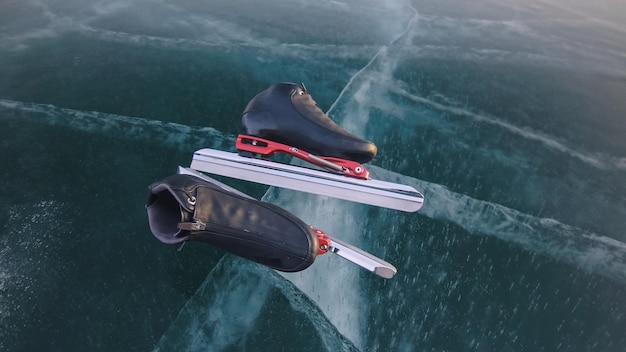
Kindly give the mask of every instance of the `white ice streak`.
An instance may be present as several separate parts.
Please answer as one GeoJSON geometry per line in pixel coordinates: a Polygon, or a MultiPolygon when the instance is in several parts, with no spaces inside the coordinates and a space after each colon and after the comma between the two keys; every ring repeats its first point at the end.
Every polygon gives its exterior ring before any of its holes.
{"type": "MultiPolygon", "coordinates": [[[[207,31],[213,35],[198,38],[176,37],[166,37],[154,35],[131,33],[88,26],[81,26],[81,33],[98,40],[160,48],[181,51],[222,48],[226,50],[247,49],[254,49],[271,56],[290,57],[306,60],[316,60],[321,54],[324,60],[362,59],[371,55],[376,48],[368,45],[352,46],[354,45],[312,43],[308,44],[294,43],[281,43],[271,39],[263,38],[257,38],[252,34],[248,36],[226,31],[223,30],[229,26],[219,25],[217,21],[212,27],[221,28],[221,35],[211,29],[207,31]]],[[[256,56],[257,60],[263,61],[263,58],[256,56]]],[[[203,21],[209,23],[208,19],[204,18],[203,21]]]]}
{"type": "Polygon", "coordinates": [[[350,132],[356,135],[365,135],[364,127],[366,126],[369,118],[369,102],[371,98],[370,88],[379,84],[383,81],[388,81],[393,77],[393,73],[398,63],[393,60],[389,60],[387,56],[390,46],[399,45],[408,45],[412,41],[413,33],[413,28],[419,16],[418,11],[411,7],[414,14],[408,21],[404,31],[398,36],[388,45],[382,46],[368,62],[368,63],[353,75],[328,110],[327,113],[330,117],[339,102],[345,103],[344,95],[355,86],[357,86],[356,90],[351,98],[354,102],[352,109],[348,112],[344,112],[348,117],[343,120],[343,127],[350,132]],[[374,65],[377,69],[372,69],[374,65]]]}
{"type": "Polygon", "coordinates": [[[98,2],[87,8],[81,9],[75,7],[76,14],[69,13],[64,15],[58,15],[47,3],[37,1],[33,3],[41,12],[41,16],[45,24],[27,29],[12,35],[3,34],[1,38],[0,44],[18,49],[23,49],[28,47],[27,41],[33,39],[47,39],[61,36],[69,32],[78,33],[103,40],[141,45],[150,45],[173,48],[193,48],[207,46],[229,46],[235,44],[244,44],[262,47],[268,46],[273,47],[276,43],[268,39],[259,39],[244,27],[209,16],[199,16],[172,5],[152,3],[147,5],[145,1],[123,2],[98,2]],[[154,10],[157,5],[163,13],[170,14],[152,23],[141,24],[141,18],[133,26],[134,32],[104,28],[102,23],[102,19],[111,18],[146,7],[151,6],[141,14],[154,10]],[[155,30],[154,23],[158,23],[158,32],[163,34],[163,28],[167,28],[169,33],[179,33],[168,36],[149,34],[155,30]]]}
{"type": "MultiPolygon", "coordinates": [[[[357,267],[340,263],[340,258],[328,256],[317,259],[316,265],[298,274],[283,274],[287,278],[316,302],[338,331],[352,341],[358,348],[362,348],[366,342],[365,326],[367,319],[367,303],[361,293],[360,280],[357,267]],[[328,273],[331,266],[332,274],[328,273]],[[332,302],[327,299],[333,298],[332,302]]],[[[263,198],[284,207],[309,223],[316,224],[330,235],[362,247],[359,229],[366,220],[363,216],[364,210],[362,205],[350,204],[333,199],[299,194],[295,197],[294,192],[270,188],[263,198]]],[[[363,75],[376,63],[386,56],[389,45],[384,44],[376,53],[369,62],[352,76],[328,111],[330,115],[340,102],[343,107],[343,116],[342,127],[354,134],[364,135],[363,126],[367,125],[369,117],[365,101],[372,83],[369,75],[363,75]],[[353,95],[347,96],[348,91],[353,95]]],[[[418,15],[414,9],[414,16],[409,19],[405,28],[390,44],[394,45],[402,39],[407,37],[418,15]]],[[[396,64],[387,60],[384,65],[385,69],[383,75],[391,77],[396,64]]]]}
{"type": "Polygon", "coordinates": [[[388,87],[389,91],[395,93],[416,103],[422,104],[440,111],[448,112],[455,116],[465,118],[470,118],[477,122],[484,123],[496,126],[523,138],[540,143],[549,149],[566,154],[596,168],[604,170],[617,169],[626,170],[626,157],[616,157],[600,153],[587,153],[577,150],[563,142],[559,141],[554,137],[533,130],[527,127],[520,127],[491,116],[484,114],[479,114],[457,106],[442,104],[435,101],[412,94],[401,87],[400,83],[388,87]]]}
{"type": "Polygon", "coordinates": [[[418,213],[429,218],[454,223],[472,234],[492,236],[519,245],[526,250],[544,255],[569,264],[588,272],[603,276],[621,283],[626,283],[626,244],[608,237],[595,234],[560,222],[554,219],[536,217],[498,204],[480,200],[451,191],[444,186],[397,174],[371,165],[370,170],[377,179],[403,183],[424,191],[426,204],[418,213]]]}
{"type": "MultiPolygon", "coordinates": [[[[83,111],[58,107],[48,104],[31,103],[0,99],[0,111],[7,111],[11,115],[51,125],[57,125],[80,131],[128,138],[132,140],[144,140],[153,141],[162,145],[184,149],[194,147],[223,147],[227,144],[234,144],[234,136],[222,133],[210,127],[194,127],[172,122],[167,122],[137,117],[126,116],[93,111],[83,111]]],[[[8,114],[1,117],[0,118],[7,118],[8,114]]]]}
{"type": "Polygon", "coordinates": [[[331,105],[327,112],[330,116],[338,103],[338,102],[343,101],[343,97],[346,92],[352,85],[355,79],[360,76],[362,72],[363,72],[370,67],[382,53],[386,52],[387,48],[386,46],[382,46],[376,53],[369,61],[367,64],[360,69],[350,78],[348,82],[340,92],[336,99],[331,105]]]}
{"type": "MultiPolygon", "coordinates": [[[[359,274],[360,268],[336,256],[330,254],[316,258],[316,263],[304,271],[293,274],[286,273],[282,275],[289,280],[310,297],[317,304],[339,332],[354,343],[358,348],[362,348],[365,342],[363,332],[367,319],[364,308],[367,304],[361,294],[359,274]]],[[[281,189],[271,202],[280,206],[295,214],[308,223],[318,227],[324,231],[330,236],[339,238],[357,246],[361,246],[359,235],[364,220],[362,214],[362,206],[329,198],[317,196],[281,189]]],[[[269,194],[270,190],[263,199],[267,201],[272,198],[269,194]]]]}

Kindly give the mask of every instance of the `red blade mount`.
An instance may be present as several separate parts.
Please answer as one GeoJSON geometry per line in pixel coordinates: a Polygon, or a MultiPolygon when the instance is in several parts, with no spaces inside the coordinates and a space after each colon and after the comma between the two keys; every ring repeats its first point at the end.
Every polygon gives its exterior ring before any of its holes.
{"type": "Polygon", "coordinates": [[[365,180],[369,179],[369,173],[362,164],[349,160],[333,157],[317,156],[295,147],[294,147],[254,136],[241,134],[237,137],[236,144],[237,151],[251,153],[253,157],[262,158],[268,158],[274,154],[279,153],[287,154],[298,158],[322,168],[326,170],[346,176],[365,180]]]}

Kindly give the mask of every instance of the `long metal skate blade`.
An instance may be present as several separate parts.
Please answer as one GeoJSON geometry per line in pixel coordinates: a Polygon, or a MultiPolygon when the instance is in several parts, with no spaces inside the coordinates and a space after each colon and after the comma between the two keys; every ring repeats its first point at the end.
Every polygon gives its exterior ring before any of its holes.
{"type": "Polygon", "coordinates": [[[339,175],[324,171],[266,160],[243,157],[237,154],[211,149],[201,149],[194,153],[190,168],[198,171],[230,177],[258,183],[347,200],[372,205],[409,212],[415,212],[421,208],[425,197],[411,186],[376,180],[365,180],[339,175]]]}

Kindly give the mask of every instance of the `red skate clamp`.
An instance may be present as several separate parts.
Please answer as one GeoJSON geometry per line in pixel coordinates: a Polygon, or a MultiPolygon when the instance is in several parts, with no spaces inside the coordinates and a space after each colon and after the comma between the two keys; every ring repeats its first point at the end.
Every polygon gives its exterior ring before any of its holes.
{"type": "Polygon", "coordinates": [[[253,156],[258,158],[270,156],[277,153],[284,153],[298,158],[329,171],[347,176],[365,180],[369,179],[369,172],[359,163],[349,160],[334,157],[316,156],[298,148],[272,141],[254,136],[241,134],[237,136],[236,149],[240,152],[249,152],[253,156]]]}

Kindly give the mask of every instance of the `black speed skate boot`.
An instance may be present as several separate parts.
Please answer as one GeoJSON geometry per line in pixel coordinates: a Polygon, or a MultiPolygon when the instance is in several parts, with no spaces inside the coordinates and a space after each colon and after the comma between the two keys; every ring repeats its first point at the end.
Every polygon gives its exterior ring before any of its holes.
{"type": "Polygon", "coordinates": [[[242,122],[247,134],[295,147],[320,156],[332,157],[354,161],[358,163],[365,163],[369,161],[375,156],[377,149],[374,143],[362,139],[347,132],[333,121],[319,108],[302,83],[300,86],[293,83],[278,83],[257,94],[248,104],[243,113],[242,122]]]}
{"type": "Polygon", "coordinates": [[[319,242],[317,232],[294,215],[277,206],[250,198],[195,176],[176,174],[149,185],[149,197],[146,205],[150,228],[156,238],[167,244],[174,244],[192,240],[208,243],[245,258],[281,271],[292,272],[304,270],[313,263],[318,253],[319,242]]]}

